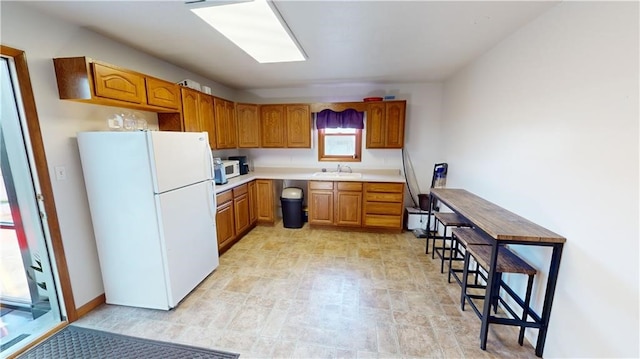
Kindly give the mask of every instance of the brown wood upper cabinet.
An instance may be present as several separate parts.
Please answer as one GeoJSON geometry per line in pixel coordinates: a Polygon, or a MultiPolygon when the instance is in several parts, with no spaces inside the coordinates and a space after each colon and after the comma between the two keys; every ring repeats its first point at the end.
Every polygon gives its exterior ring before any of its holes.
{"type": "Polygon", "coordinates": [[[366,131],[366,148],[402,148],[404,144],[405,112],[406,106],[406,101],[382,101],[380,102],[372,102],[368,104],[366,131]]]}
{"type": "Polygon", "coordinates": [[[60,99],[64,99],[103,105],[129,108],[162,113],[179,111],[179,102],[180,91],[178,85],[151,77],[143,74],[85,57],[53,58],[60,99]]]}
{"type": "Polygon", "coordinates": [[[271,104],[269,105],[260,105],[260,112],[261,147],[268,148],[311,148],[311,118],[310,105],[306,104],[271,104]]]}
{"type": "Polygon", "coordinates": [[[170,114],[158,114],[158,119],[160,130],[192,132],[207,132],[210,146],[212,149],[216,149],[215,135],[216,131],[215,126],[213,108],[213,97],[190,88],[182,87],[181,92],[182,112],[170,114]]]}
{"type": "Polygon", "coordinates": [[[241,148],[260,148],[260,120],[258,110],[258,105],[253,104],[237,103],[236,106],[237,131],[238,147],[241,148]]]}
{"type": "Polygon", "coordinates": [[[235,103],[227,100],[216,97],[214,97],[215,124],[216,132],[216,145],[218,149],[222,149],[237,148],[237,143],[236,116],[235,109],[235,103]]]}
{"type": "Polygon", "coordinates": [[[286,147],[293,148],[311,148],[311,117],[310,106],[307,104],[293,104],[291,105],[285,105],[286,117],[285,116],[286,130],[286,147]]]}

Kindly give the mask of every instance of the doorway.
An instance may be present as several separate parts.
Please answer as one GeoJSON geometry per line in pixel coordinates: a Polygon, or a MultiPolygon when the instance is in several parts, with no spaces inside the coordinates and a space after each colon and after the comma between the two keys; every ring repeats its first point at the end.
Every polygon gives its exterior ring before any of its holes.
{"type": "Polygon", "coordinates": [[[53,256],[46,211],[27,127],[17,73],[13,58],[2,56],[0,60],[0,91],[1,97],[0,140],[0,356],[4,357],[16,352],[63,322],[63,315],[59,301],[57,284],[54,275],[53,256]]]}

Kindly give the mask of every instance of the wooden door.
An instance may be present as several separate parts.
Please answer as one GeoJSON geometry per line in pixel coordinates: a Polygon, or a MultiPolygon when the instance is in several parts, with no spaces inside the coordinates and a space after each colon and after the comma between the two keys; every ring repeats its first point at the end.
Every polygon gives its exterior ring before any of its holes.
{"type": "Polygon", "coordinates": [[[236,104],[236,110],[238,142],[238,148],[260,148],[260,121],[258,111],[258,106],[253,104],[240,104],[236,104]]]}
{"type": "Polygon", "coordinates": [[[219,149],[227,149],[236,147],[236,143],[235,139],[236,135],[235,122],[235,114],[230,112],[230,108],[234,104],[220,98],[214,97],[214,104],[216,135],[216,147],[219,149]]]}
{"type": "Polygon", "coordinates": [[[347,226],[360,227],[362,222],[362,201],[363,197],[362,190],[362,182],[336,182],[335,214],[335,223],[339,226],[347,226]]]}
{"type": "Polygon", "coordinates": [[[396,101],[394,102],[387,102],[385,115],[386,119],[385,144],[385,148],[402,148],[404,143],[405,113],[405,109],[406,101],[396,101]]]}
{"type": "Polygon", "coordinates": [[[230,201],[218,206],[216,217],[217,235],[218,244],[219,250],[223,250],[225,246],[229,244],[235,237],[234,209],[233,202],[234,201],[230,201]]]}
{"type": "Polygon", "coordinates": [[[145,77],[146,87],[147,103],[150,105],[158,106],[171,109],[179,110],[180,106],[180,88],[177,84],[162,80],[150,77],[145,77]]]}
{"type": "Polygon", "coordinates": [[[336,206],[336,224],[342,226],[355,226],[359,227],[361,225],[362,211],[361,213],[362,205],[362,193],[360,192],[337,191],[336,206]]]}
{"type": "Polygon", "coordinates": [[[311,148],[311,119],[310,106],[303,104],[296,104],[294,105],[286,105],[286,146],[292,148],[311,148]]]}
{"type": "Polygon", "coordinates": [[[181,89],[182,99],[182,110],[184,125],[184,132],[202,132],[202,126],[200,125],[199,114],[199,94],[197,91],[182,87],[181,89]]]}
{"type": "Polygon", "coordinates": [[[144,77],[142,75],[113,67],[108,66],[98,63],[92,63],[93,69],[95,91],[97,96],[118,100],[139,104],[146,103],[146,97],[144,77]]]}
{"type": "Polygon", "coordinates": [[[256,188],[258,200],[257,203],[257,217],[258,221],[264,222],[273,223],[275,219],[274,210],[274,189],[273,185],[272,180],[256,180],[256,188]]]}
{"type": "Polygon", "coordinates": [[[308,220],[309,224],[332,225],[334,224],[334,195],[333,191],[327,190],[309,190],[309,216],[308,220]]]}
{"type": "Polygon", "coordinates": [[[286,148],[286,135],[284,105],[260,105],[260,123],[261,147],[270,148],[286,148]]]}
{"type": "Polygon", "coordinates": [[[213,97],[206,94],[199,93],[199,115],[201,127],[201,131],[206,131],[208,134],[208,138],[211,149],[216,149],[216,132],[214,116],[213,97]]]}
{"type": "Polygon", "coordinates": [[[385,118],[386,110],[384,102],[369,103],[366,120],[366,148],[385,148],[385,118]]]}
{"type": "Polygon", "coordinates": [[[255,180],[248,183],[249,206],[249,224],[252,225],[257,222],[258,216],[257,218],[258,209],[257,204],[258,206],[257,190],[255,180]]]}
{"type": "Polygon", "coordinates": [[[250,208],[249,203],[249,198],[248,193],[245,193],[235,198],[234,199],[235,229],[235,233],[239,235],[240,234],[247,230],[250,224],[249,215],[250,208]]]}
{"type": "Polygon", "coordinates": [[[226,135],[228,140],[227,143],[228,148],[237,148],[237,123],[235,107],[235,103],[231,101],[226,101],[225,99],[225,104],[226,122],[225,126],[227,134],[226,135]]]}

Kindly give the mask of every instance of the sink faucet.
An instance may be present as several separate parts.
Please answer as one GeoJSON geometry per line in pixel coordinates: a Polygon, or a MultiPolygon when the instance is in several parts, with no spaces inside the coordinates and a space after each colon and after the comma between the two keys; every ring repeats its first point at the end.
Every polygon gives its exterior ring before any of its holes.
{"type": "Polygon", "coordinates": [[[347,168],[349,173],[352,173],[352,168],[350,166],[338,164],[337,167],[337,171],[338,173],[342,172],[344,168],[347,168]]]}

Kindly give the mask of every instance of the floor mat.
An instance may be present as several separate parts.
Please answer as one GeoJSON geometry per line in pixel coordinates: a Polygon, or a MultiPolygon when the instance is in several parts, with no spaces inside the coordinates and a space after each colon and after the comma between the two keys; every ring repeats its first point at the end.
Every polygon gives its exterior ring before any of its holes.
{"type": "Polygon", "coordinates": [[[238,358],[239,354],[151,340],[133,337],[68,325],[63,329],[17,357],[22,359],[27,358],[52,358],[67,359],[102,358],[106,359],[117,358],[155,359],[159,358],[174,359],[172,358],[233,359],[238,358]]]}

